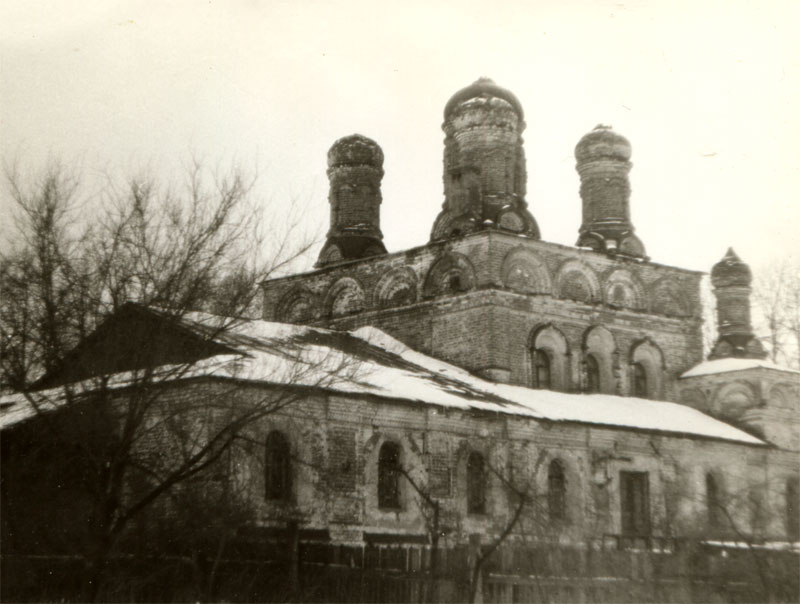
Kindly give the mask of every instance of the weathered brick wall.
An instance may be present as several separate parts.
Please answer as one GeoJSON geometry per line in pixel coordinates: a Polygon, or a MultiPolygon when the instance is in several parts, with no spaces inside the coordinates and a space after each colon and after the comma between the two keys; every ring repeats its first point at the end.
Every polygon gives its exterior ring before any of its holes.
{"type": "Polygon", "coordinates": [[[551,323],[566,335],[572,355],[570,363],[570,390],[580,390],[583,338],[588,329],[601,324],[613,334],[617,354],[614,392],[629,393],[631,346],[648,338],[663,357],[663,387],[659,397],[675,399],[675,378],[702,359],[701,315],[698,273],[647,262],[613,258],[594,252],[490,231],[394,254],[346,263],[264,284],[264,318],[344,329],[374,325],[416,349],[454,363],[491,378],[518,384],[529,384],[529,336],[535,327],[551,323]]]}
{"type": "Polygon", "coordinates": [[[767,368],[753,368],[744,370],[733,371],[683,378],[677,383],[678,397],[681,402],[723,419],[751,429],[774,444],[784,448],[796,451],[800,450],[800,373],[767,368]]]}
{"type": "MultiPolygon", "coordinates": [[[[482,414],[427,405],[329,395],[304,398],[263,418],[246,431],[252,446],[232,467],[247,490],[256,512],[256,523],[279,527],[292,520],[309,529],[327,529],[335,542],[360,542],[366,534],[394,534],[399,541],[428,535],[431,509],[407,481],[401,480],[401,507],[397,510],[380,509],[377,499],[377,459],[381,445],[388,440],[400,445],[402,467],[419,487],[440,502],[444,545],[462,543],[475,531],[488,536],[499,534],[509,522],[516,501],[503,480],[530,494],[530,503],[516,533],[519,537],[541,538],[557,534],[570,541],[620,531],[620,471],[648,472],[652,534],[670,536],[711,535],[707,522],[704,478],[709,471],[722,478],[725,505],[736,527],[717,530],[717,536],[731,536],[735,531],[767,538],[784,538],[786,528],[785,484],[797,471],[799,459],[796,452],[708,440],[570,423],[541,422],[499,414],[482,414]],[[289,502],[269,502],[264,499],[263,448],[258,445],[275,428],[287,435],[292,452],[293,492],[289,502]],[[466,459],[471,451],[478,451],[498,473],[486,472],[486,514],[466,513],[466,459]],[[554,458],[561,461],[567,474],[566,520],[552,523],[546,515],[547,467],[554,458]],[[750,496],[758,491],[765,519],[756,521],[750,496]]],[[[239,400],[261,400],[265,389],[247,385],[236,387],[239,400]]],[[[180,397],[208,396],[208,384],[198,384],[180,393],[180,397]]],[[[216,388],[231,397],[230,390],[216,388]]]]}

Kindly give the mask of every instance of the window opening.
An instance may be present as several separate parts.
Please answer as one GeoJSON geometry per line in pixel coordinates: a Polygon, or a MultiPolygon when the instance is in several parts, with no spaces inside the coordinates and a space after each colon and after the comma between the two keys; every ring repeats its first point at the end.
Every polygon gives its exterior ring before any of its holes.
{"type": "Polygon", "coordinates": [[[646,370],[642,363],[633,363],[632,379],[633,383],[632,385],[633,395],[640,398],[648,398],[647,375],[646,370]]]}
{"type": "Polygon", "coordinates": [[[483,456],[479,453],[473,451],[469,456],[467,462],[467,507],[468,513],[485,513],[485,490],[486,480],[483,456]]]}
{"type": "Polygon", "coordinates": [[[621,527],[623,534],[629,536],[645,536],[650,534],[649,505],[649,487],[648,474],[644,472],[636,472],[622,471],[620,475],[621,527]]]}
{"type": "Polygon", "coordinates": [[[563,520],[566,516],[566,482],[563,464],[558,460],[553,460],[550,464],[548,470],[548,513],[551,520],[563,520]]]}
{"type": "Polygon", "coordinates": [[[535,387],[541,389],[551,389],[551,363],[550,356],[546,350],[536,349],[534,352],[534,363],[535,387]]]}
{"type": "Polygon", "coordinates": [[[378,501],[379,507],[383,508],[400,509],[399,489],[400,462],[400,449],[398,445],[392,442],[387,442],[382,445],[379,453],[378,468],[378,501]]]}
{"type": "Polygon", "coordinates": [[[594,355],[590,354],[586,356],[586,374],[587,378],[586,391],[589,393],[596,393],[600,392],[600,370],[598,362],[594,355]]]}
{"type": "Polygon", "coordinates": [[[291,484],[291,465],[289,444],[285,436],[280,431],[274,431],[267,435],[265,455],[265,495],[268,500],[281,500],[285,501],[290,498],[291,484]]]}

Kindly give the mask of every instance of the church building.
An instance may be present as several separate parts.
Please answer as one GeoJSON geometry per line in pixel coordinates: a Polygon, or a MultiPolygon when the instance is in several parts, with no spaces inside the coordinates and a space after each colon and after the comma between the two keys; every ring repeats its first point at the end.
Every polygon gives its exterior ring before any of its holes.
{"type": "MultiPolygon", "coordinates": [[[[275,537],[292,527],[296,539],[338,547],[401,546],[456,548],[471,544],[549,543],[588,551],[597,542],[649,552],[684,538],[717,543],[756,542],[797,551],[800,535],[800,372],[770,363],[752,328],[750,313],[751,271],[731,248],[710,272],[717,308],[718,339],[704,359],[700,286],[703,273],[652,262],[634,227],[630,182],[632,144],[609,126],[599,124],[574,147],[583,215],[574,247],[541,240],[534,209],[527,202],[523,106],[511,92],[483,78],[453,95],[444,107],[443,202],[427,243],[405,251],[387,251],[380,228],[384,155],[378,143],[357,133],[335,141],[328,153],[330,228],[313,270],[263,282],[261,305],[252,317],[214,328],[222,318],[198,312],[170,318],[162,310],[130,305],[122,308],[66,358],[61,370],[39,384],[54,390],[101,375],[111,405],[126,395],[127,377],[149,363],[166,367],[162,407],[143,423],[154,428],[142,439],[155,463],[184,448],[182,441],[166,446],[157,425],[176,403],[223,411],[292,393],[290,397],[236,430],[244,445],[227,463],[229,478],[241,488],[257,532],[275,537]]],[[[32,516],[28,502],[35,496],[44,517],[86,513],[78,496],[53,489],[49,475],[25,464],[30,441],[39,435],[32,418],[59,409],[58,396],[35,405],[36,392],[0,398],[0,427],[3,437],[3,541],[12,552],[15,542],[43,543],[49,527],[32,516]]],[[[184,432],[197,447],[205,428],[200,420],[184,432]]]]}
{"type": "MultiPolygon", "coordinates": [[[[569,421],[542,421],[503,414],[441,410],[433,403],[418,408],[386,403],[365,409],[349,406],[327,417],[328,442],[346,440],[358,459],[359,508],[341,526],[348,539],[374,532],[419,533],[424,516],[400,495],[381,499],[381,464],[403,460],[456,515],[464,533],[500,531],[510,508],[500,480],[486,475],[478,504],[471,500],[470,477],[486,465],[508,467],[534,486],[553,520],[548,529],[577,539],[599,534],[713,534],[721,531],[713,506],[730,506],[740,533],[778,539],[797,539],[798,455],[800,448],[800,372],[770,364],[750,324],[750,270],[731,249],[711,270],[720,336],[707,360],[703,355],[700,273],[650,261],[632,222],[630,183],[632,144],[609,126],[599,125],[576,143],[575,154],[583,213],[575,248],[541,240],[536,219],[526,200],[523,106],[511,92],[483,78],[453,95],[444,109],[443,204],[426,245],[391,253],[383,246],[380,219],[383,154],[378,144],[359,133],[336,140],[328,154],[330,229],[314,270],[264,283],[263,320],[348,331],[374,327],[436,363],[445,362],[486,383],[518,386],[513,391],[529,401],[551,400],[569,421]],[[693,432],[713,418],[740,430],[738,438],[723,439],[693,432]],[[672,416],[660,429],[632,420],[644,408],[651,419],[672,416]],[[704,414],[675,420],[690,408],[704,414]]],[[[282,433],[292,447],[302,447],[302,436],[288,427],[282,433]]],[[[334,533],[338,518],[334,512],[321,522],[334,533]]]]}

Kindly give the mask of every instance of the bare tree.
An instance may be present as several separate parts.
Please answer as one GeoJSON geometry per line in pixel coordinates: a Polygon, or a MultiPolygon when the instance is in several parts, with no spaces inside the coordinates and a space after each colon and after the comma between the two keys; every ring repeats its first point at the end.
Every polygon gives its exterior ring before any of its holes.
{"type": "MultiPolygon", "coordinates": [[[[252,315],[260,283],[306,253],[314,241],[299,231],[297,208],[283,207],[284,229],[264,232],[261,212],[250,197],[255,180],[238,168],[212,175],[195,161],[190,167],[182,189],[165,188],[151,178],[128,179],[122,186],[109,181],[95,213],[89,212],[90,203],[80,197],[80,180],[62,167],[54,166],[33,182],[10,170],[8,193],[17,212],[7,251],[0,258],[0,288],[3,292],[0,319],[0,388],[25,393],[26,403],[35,411],[36,427],[18,440],[51,457],[65,473],[82,468],[67,487],[80,503],[79,520],[64,544],[85,561],[82,599],[100,599],[109,561],[130,536],[130,528],[151,508],[175,497],[181,486],[205,476],[241,443],[247,428],[302,396],[290,387],[254,395],[233,384],[199,390],[189,399],[174,396],[170,384],[190,375],[203,354],[186,356],[166,365],[158,330],[143,334],[145,345],[128,351],[136,357],[125,369],[123,389],[114,366],[100,362],[92,375],[76,374],[69,355],[84,338],[135,302],[155,309],[166,325],[183,325],[197,311],[215,311],[221,316],[195,325],[208,345],[223,338],[237,325],[238,317],[252,315]],[[48,411],[58,407],[58,420],[48,411]]],[[[340,370],[329,363],[319,379],[324,382],[340,370]]],[[[298,362],[294,379],[312,368],[298,362]]],[[[35,480],[34,468],[17,474],[35,480]]]]}
{"type": "Polygon", "coordinates": [[[772,361],[800,368],[800,265],[795,261],[785,260],[757,270],[753,285],[754,318],[759,331],[765,332],[763,339],[768,349],[772,361]]]}

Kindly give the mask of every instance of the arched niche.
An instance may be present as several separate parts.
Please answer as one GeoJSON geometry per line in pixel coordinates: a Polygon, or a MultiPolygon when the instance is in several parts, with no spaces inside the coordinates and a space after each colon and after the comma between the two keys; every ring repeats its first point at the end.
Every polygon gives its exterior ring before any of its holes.
{"type": "Polygon", "coordinates": [[[501,271],[503,284],[507,288],[517,292],[533,294],[550,294],[552,290],[551,278],[544,262],[539,256],[529,250],[517,248],[510,251],[503,260],[501,271]]]}
{"type": "Polygon", "coordinates": [[[680,401],[684,404],[705,412],[709,412],[709,403],[706,395],[700,388],[686,388],[681,391],[680,396],[680,401]]]}
{"type": "Polygon", "coordinates": [[[653,313],[671,316],[677,316],[681,317],[689,314],[687,305],[680,285],[676,280],[666,277],[658,281],[651,287],[650,308],[653,313]]]}
{"type": "Polygon", "coordinates": [[[559,297],[589,304],[593,303],[600,299],[600,285],[596,274],[592,268],[577,260],[569,260],[559,268],[556,279],[556,287],[559,297]]]}
{"type": "Polygon", "coordinates": [[[444,211],[436,220],[432,229],[431,240],[436,241],[453,237],[463,236],[476,230],[477,223],[474,218],[466,214],[456,216],[448,211],[444,211]]]}
{"type": "Polygon", "coordinates": [[[417,298],[417,279],[416,275],[412,269],[408,267],[398,267],[388,271],[381,276],[375,288],[374,298],[376,305],[380,308],[385,308],[403,306],[416,302],[417,298]]]}
{"type": "Polygon", "coordinates": [[[570,351],[568,341],[562,332],[550,323],[536,328],[531,332],[529,339],[529,382],[532,387],[548,389],[559,391],[568,391],[570,383],[569,368],[570,351]],[[549,381],[548,385],[543,384],[540,375],[542,365],[538,355],[546,355],[548,367],[549,381]]]}
{"type": "Polygon", "coordinates": [[[449,251],[436,260],[427,273],[423,287],[423,296],[427,298],[441,295],[461,293],[474,289],[475,285],[475,274],[473,266],[465,255],[449,251]]]}
{"type": "Polygon", "coordinates": [[[543,455],[535,478],[539,495],[539,508],[548,521],[546,530],[558,533],[569,525],[579,525],[582,520],[583,494],[583,485],[581,481],[581,473],[575,461],[569,453],[555,450],[543,455]]]}
{"type": "Polygon", "coordinates": [[[341,316],[361,311],[365,308],[365,298],[363,290],[359,283],[354,279],[350,277],[343,277],[338,280],[329,288],[325,304],[327,313],[331,316],[341,316]]]}
{"type": "Polygon", "coordinates": [[[638,396],[644,395],[643,398],[658,399],[663,398],[664,371],[664,357],[660,348],[650,338],[644,338],[633,343],[630,350],[629,359],[629,386],[628,390],[631,395],[638,396]],[[636,392],[636,383],[639,377],[638,370],[644,370],[644,392],[636,392]]]}
{"type": "Polygon", "coordinates": [[[731,420],[738,420],[749,409],[758,405],[758,397],[752,385],[743,381],[738,381],[721,385],[714,394],[711,409],[714,414],[731,420]]]}
{"type": "Polygon", "coordinates": [[[617,308],[622,308],[634,310],[644,310],[646,306],[646,298],[643,287],[636,276],[626,269],[615,269],[604,280],[604,298],[607,305],[617,308]]]}
{"type": "Polygon", "coordinates": [[[616,394],[618,389],[617,378],[619,367],[619,357],[615,338],[608,329],[602,326],[594,326],[584,331],[582,368],[583,378],[583,390],[587,392],[593,391],[610,394],[616,394]],[[595,383],[592,374],[595,369],[597,373],[596,378],[596,387],[591,387],[595,383]]]}
{"type": "Polygon", "coordinates": [[[795,387],[790,384],[782,383],[771,385],[767,396],[768,406],[774,408],[779,408],[792,409],[793,405],[792,401],[800,400],[800,391],[795,387]]]}
{"type": "Polygon", "coordinates": [[[318,315],[319,307],[317,296],[305,289],[298,288],[290,291],[282,297],[278,304],[277,313],[277,320],[289,323],[301,323],[315,319],[318,315]]]}

